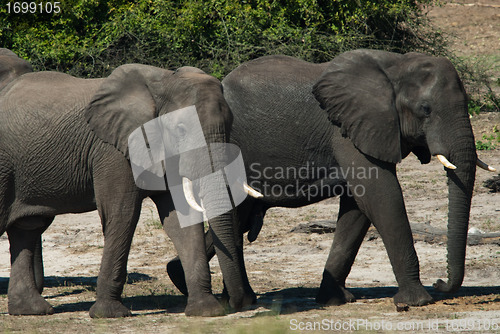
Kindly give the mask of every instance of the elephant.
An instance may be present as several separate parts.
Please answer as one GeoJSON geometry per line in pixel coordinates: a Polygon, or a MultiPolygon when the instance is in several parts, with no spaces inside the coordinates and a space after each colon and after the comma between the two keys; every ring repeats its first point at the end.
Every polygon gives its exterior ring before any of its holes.
{"type": "Polygon", "coordinates": [[[19,58],[16,54],[8,49],[4,48],[0,48],[0,91],[9,83],[16,78],[21,75],[25,73],[32,72],[32,66],[28,62],[23,59],[19,58]]]}
{"type": "MultiPolygon", "coordinates": [[[[139,217],[143,198],[150,197],[156,205],[165,230],[174,243],[185,267],[189,294],[185,315],[221,316],[227,312],[211,292],[210,274],[205,249],[203,223],[181,226],[179,214],[188,215],[196,210],[219,213],[208,220],[213,232],[221,268],[228,280],[238,280],[241,276],[233,228],[236,218],[236,209],[222,210],[221,194],[228,193],[226,184],[209,180],[206,176],[224,163],[227,155],[223,148],[229,137],[232,115],[223,95],[220,81],[200,70],[188,67],[173,71],[140,64],[128,64],[117,67],[106,79],[82,79],[58,72],[38,72],[22,74],[0,92],[0,235],[7,231],[10,244],[11,270],[8,291],[8,312],[14,315],[51,314],[55,311],[40,294],[43,287],[43,267],[41,253],[41,235],[57,215],[98,210],[105,238],[102,260],[97,282],[96,299],[89,312],[91,317],[119,317],[132,315],[130,311],[122,302],[121,297],[127,273],[127,261],[133,235],[139,217]],[[133,169],[132,134],[139,133],[147,155],[153,156],[151,139],[146,143],[145,128],[153,121],[172,114],[167,125],[177,136],[178,143],[190,143],[194,127],[186,121],[187,110],[194,111],[199,123],[197,135],[210,146],[208,166],[204,165],[192,149],[155,163],[160,167],[160,174],[145,169],[137,178],[133,169]],[[174,203],[174,187],[181,185],[185,198],[181,206],[174,203]],[[176,183],[166,182],[165,173],[175,169],[176,183]],[[150,188],[139,185],[144,179],[163,186],[150,188]]],[[[242,288],[229,291],[232,307],[239,309],[251,302],[242,288]]]]}
{"type": "MultiPolygon", "coordinates": [[[[336,305],[354,301],[355,297],[345,287],[345,282],[367,230],[372,223],[383,238],[399,288],[393,302],[420,306],[433,302],[432,298],[420,281],[419,266],[401,189],[396,173],[396,164],[411,153],[415,154],[422,164],[428,164],[435,155],[445,166],[449,187],[448,260],[448,283],[440,280],[433,285],[438,291],[453,292],[460,288],[464,275],[465,252],[471,200],[477,166],[493,169],[478,159],[467,107],[467,96],[458,74],[448,59],[416,53],[401,54],[376,50],[360,49],[343,53],[326,63],[314,64],[286,56],[266,56],[240,65],[222,80],[225,98],[234,115],[230,140],[241,148],[250,185],[265,196],[260,199],[249,198],[238,207],[239,232],[236,236],[246,292],[252,293],[245,270],[242,252],[242,234],[247,231],[249,242],[255,240],[262,226],[266,210],[272,207],[300,207],[334,196],[341,197],[336,230],[316,300],[319,304],[336,305]]],[[[167,264],[167,270],[173,282],[183,293],[187,293],[180,261],[176,258],[167,264]]],[[[207,252],[212,258],[211,236],[207,235],[207,252]]],[[[233,283],[224,280],[226,287],[233,283]]]]}

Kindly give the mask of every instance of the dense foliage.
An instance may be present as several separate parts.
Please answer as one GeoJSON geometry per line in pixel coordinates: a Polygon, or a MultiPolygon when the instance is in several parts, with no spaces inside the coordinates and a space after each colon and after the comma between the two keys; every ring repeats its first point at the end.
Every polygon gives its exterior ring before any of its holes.
{"type": "MultiPolygon", "coordinates": [[[[328,61],[340,52],[361,47],[375,48],[401,52],[420,51],[447,56],[453,60],[467,83],[480,80],[485,85],[484,73],[480,73],[446,51],[446,40],[429,25],[424,14],[425,6],[433,4],[438,0],[376,0],[187,0],[183,1],[165,0],[60,0],[61,13],[9,13],[6,4],[0,5],[0,47],[8,48],[30,61],[36,70],[58,70],[82,77],[103,77],[117,66],[124,63],[137,62],[167,68],[174,68],[184,65],[197,66],[220,79],[242,62],[267,54],[285,54],[316,62],[328,61]]],[[[498,105],[498,99],[491,93],[490,100],[498,105]]],[[[49,2],[46,0],[18,0],[27,1],[49,2]]],[[[12,3],[17,0],[2,0],[12,3]]]]}
{"type": "MultiPolygon", "coordinates": [[[[374,47],[393,50],[404,51],[426,47],[418,28],[420,17],[420,7],[412,0],[391,1],[387,0],[217,0],[202,1],[144,0],[137,1],[108,0],[64,0],[59,14],[47,13],[23,14],[7,13],[7,7],[0,8],[1,46],[9,48],[31,61],[36,69],[55,69],[81,76],[102,76],[118,65],[127,62],[142,62],[164,67],[175,67],[185,64],[197,66],[220,77],[243,61],[267,54],[283,53],[312,61],[327,61],[340,52],[357,47],[374,47]]],[[[432,2],[426,0],[419,3],[432,2]]]]}

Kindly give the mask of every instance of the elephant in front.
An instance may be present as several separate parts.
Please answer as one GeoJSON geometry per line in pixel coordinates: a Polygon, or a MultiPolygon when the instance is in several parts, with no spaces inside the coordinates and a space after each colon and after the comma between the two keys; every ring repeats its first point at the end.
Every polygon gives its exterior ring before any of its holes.
{"type": "MultiPolygon", "coordinates": [[[[226,184],[212,181],[206,176],[225,163],[226,155],[221,144],[227,143],[233,116],[223,96],[220,81],[196,69],[187,68],[171,71],[141,64],[130,64],[117,67],[109,77],[101,79],[81,79],[57,72],[26,73],[12,80],[0,93],[0,235],[7,231],[10,244],[11,260],[11,273],[8,290],[8,311],[13,315],[51,314],[55,311],[40,295],[43,285],[43,269],[41,253],[41,235],[58,214],[86,212],[97,209],[101,218],[105,240],[101,265],[97,283],[96,301],[90,310],[90,317],[118,317],[131,315],[120,299],[126,278],[127,261],[133,235],[139,216],[143,199],[149,196],[156,205],[165,230],[174,243],[184,265],[189,295],[185,315],[215,316],[224,314],[225,310],[211,292],[210,274],[205,249],[203,223],[181,226],[178,215],[189,216],[193,211],[218,212],[210,220],[222,270],[228,281],[240,279],[238,255],[233,235],[236,213],[234,206],[227,211],[220,207],[224,202],[220,197],[227,193],[226,184]],[[152,121],[170,115],[168,124],[164,124],[177,138],[177,153],[162,161],[156,160],[154,168],[144,169],[138,177],[134,174],[132,156],[138,151],[153,157],[154,140],[146,139],[147,127],[152,121]],[[179,147],[192,141],[194,128],[198,129],[196,141],[206,142],[205,153],[209,154],[208,165],[204,165],[193,152],[205,148],[198,145],[182,152],[179,147]],[[174,204],[173,187],[184,190],[183,204],[174,204]],[[188,123],[185,116],[189,109],[200,123],[197,128],[188,123]],[[135,145],[135,153],[130,149],[134,132],[142,141],[143,147],[135,145]],[[166,182],[165,172],[178,176],[166,182]],[[138,186],[145,180],[149,182],[149,187],[138,186]]],[[[250,302],[242,287],[231,294],[231,305],[237,310],[250,302]]]]}
{"type": "MultiPolygon", "coordinates": [[[[399,288],[393,302],[424,306],[433,300],[420,282],[419,267],[401,188],[396,173],[396,164],[413,152],[424,165],[435,155],[445,166],[449,187],[448,258],[448,283],[440,280],[433,286],[440,291],[453,292],[461,286],[464,275],[464,266],[469,214],[477,164],[483,167],[489,167],[477,159],[473,134],[469,118],[466,93],[457,72],[447,59],[416,53],[401,54],[372,50],[355,50],[341,54],[328,63],[314,64],[285,56],[267,56],[240,65],[223,80],[224,96],[234,115],[231,140],[242,149],[249,184],[265,196],[261,199],[247,199],[238,209],[240,233],[235,236],[238,249],[242,255],[242,234],[247,231],[249,240],[255,240],[260,230],[266,210],[272,207],[299,207],[335,196],[340,197],[340,207],[335,235],[316,300],[321,304],[336,305],[351,301],[355,298],[345,287],[345,282],[366,232],[372,223],[383,238],[399,288]]],[[[175,258],[167,266],[170,277],[179,289],[186,293],[180,262],[175,258]]],[[[242,260],[241,265],[247,294],[251,291],[242,260]]],[[[213,248],[207,247],[208,257],[214,256],[213,248]]],[[[207,235],[207,246],[212,236],[207,235]]]]}

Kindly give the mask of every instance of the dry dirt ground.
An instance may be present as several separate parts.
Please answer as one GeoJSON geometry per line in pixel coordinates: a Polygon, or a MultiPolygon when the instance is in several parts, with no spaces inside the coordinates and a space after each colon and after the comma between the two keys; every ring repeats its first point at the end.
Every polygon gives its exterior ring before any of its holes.
{"type": "MultiPolygon", "coordinates": [[[[56,315],[40,317],[16,317],[8,315],[6,290],[10,267],[6,235],[0,237],[0,262],[0,331],[31,333],[45,332],[102,333],[140,332],[176,333],[180,332],[261,333],[302,332],[316,330],[380,332],[402,330],[434,333],[466,330],[470,332],[500,332],[500,248],[498,244],[484,244],[467,247],[465,282],[460,292],[452,296],[436,293],[431,286],[437,279],[446,277],[446,245],[416,241],[415,245],[420,261],[422,281],[436,300],[435,304],[422,307],[412,307],[406,312],[397,312],[392,300],[397,285],[382,242],[376,235],[364,241],[347,283],[359,300],[355,303],[336,307],[321,307],[314,302],[333,234],[315,234],[289,233],[296,225],[313,221],[335,219],[338,208],[338,199],[330,199],[317,204],[297,209],[274,208],[268,212],[262,232],[254,243],[245,245],[246,264],[251,283],[258,296],[258,302],[252,309],[218,318],[187,318],[183,313],[186,300],[174,287],[165,272],[165,263],[175,255],[174,247],[161,228],[152,202],[146,201],[130,255],[128,283],[124,291],[124,303],[133,310],[134,318],[90,320],[87,312],[94,300],[103,242],[100,224],[96,212],[59,216],[43,236],[46,282],[43,295],[56,309],[56,315]]],[[[458,36],[453,45],[465,57],[483,56],[498,61],[500,56],[500,1],[486,0],[482,3],[448,4],[431,10],[429,14],[437,26],[458,36]]],[[[408,157],[398,167],[399,178],[404,192],[409,218],[412,223],[429,223],[432,227],[445,228],[447,217],[447,193],[445,172],[437,160],[423,166],[413,157],[408,157]]],[[[484,180],[495,175],[478,169],[471,214],[471,226],[483,232],[500,232],[500,194],[489,193],[482,185],[484,180]]],[[[485,113],[472,118],[476,138],[492,134],[494,126],[500,127],[500,113],[485,113]]],[[[500,144],[496,149],[478,152],[482,159],[500,169],[500,144]]],[[[221,274],[215,259],[211,263],[214,291],[221,292],[221,274]]],[[[500,73],[495,70],[492,75],[498,78],[500,73]]],[[[492,69],[500,68],[497,62],[492,69]]]]}

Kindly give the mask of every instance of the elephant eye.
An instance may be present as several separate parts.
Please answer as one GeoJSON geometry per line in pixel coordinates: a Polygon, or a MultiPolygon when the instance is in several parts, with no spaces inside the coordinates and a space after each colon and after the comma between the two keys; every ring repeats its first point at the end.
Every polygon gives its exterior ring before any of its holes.
{"type": "Polygon", "coordinates": [[[431,113],[431,109],[429,105],[427,103],[423,103],[420,108],[422,113],[427,117],[429,117],[431,113]]]}
{"type": "Polygon", "coordinates": [[[187,131],[186,127],[185,125],[181,123],[182,124],[177,125],[176,129],[177,133],[178,136],[180,137],[184,137],[186,135],[187,131]]]}

